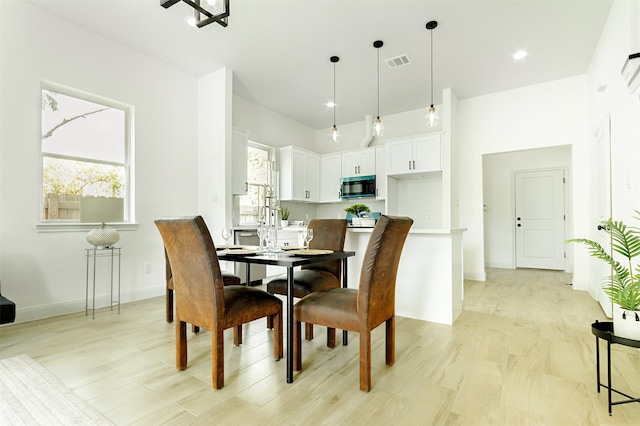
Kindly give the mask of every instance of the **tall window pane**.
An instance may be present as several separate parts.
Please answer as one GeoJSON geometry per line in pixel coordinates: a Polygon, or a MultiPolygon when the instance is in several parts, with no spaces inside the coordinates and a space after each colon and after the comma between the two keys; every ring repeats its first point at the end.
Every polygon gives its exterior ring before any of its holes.
{"type": "MultiPolygon", "coordinates": [[[[79,222],[79,199],[83,196],[116,197],[125,199],[125,206],[129,205],[128,194],[129,175],[127,131],[130,127],[128,122],[129,116],[127,110],[113,103],[80,97],[46,87],[42,91],[42,157],[43,199],[42,220],[79,222]]],[[[125,207],[125,219],[130,218],[125,207]]]]}

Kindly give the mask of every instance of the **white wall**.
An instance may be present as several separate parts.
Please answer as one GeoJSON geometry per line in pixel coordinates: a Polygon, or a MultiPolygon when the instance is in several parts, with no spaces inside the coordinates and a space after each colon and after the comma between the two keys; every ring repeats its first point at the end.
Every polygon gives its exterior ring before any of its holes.
{"type": "MultiPolygon", "coordinates": [[[[571,162],[571,146],[562,146],[484,155],[483,160],[484,245],[486,267],[515,268],[515,248],[513,184],[513,172],[540,169],[558,168],[569,169],[571,162]]],[[[566,190],[571,188],[571,180],[568,175],[566,190]]],[[[570,212],[567,210],[568,219],[571,220],[570,212]]]]}
{"type": "MultiPolygon", "coordinates": [[[[640,172],[638,166],[640,155],[640,90],[630,93],[621,75],[621,70],[628,54],[640,52],[640,4],[636,1],[624,1],[616,0],[613,5],[592,60],[588,74],[588,88],[589,120],[588,124],[589,140],[593,143],[593,134],[606,116],[611,116],[612,176],[612,213],[614,218],[637,224],[629,219],[635,209],[640,209],[640,172]]],[[[575,216],[574,235],[578,237],[595,238],[594,203],[587,185],[582,185],[580,194],[574,194],[574,199],[582,198],[574,207],[583,214],[575,216]]],[[[574,286],[590,289],[591,294],[599,283],[593,282],[595,259],[589,257],[583,247],[575,247],[575,261],[574,286]]],[[[585,163],[593,164],[593,148],[584,159],[585,163]]],[[[590,176],[581,175],[582,182],[590,182],[590,176]]]]}
{"type": "MultiPolygon", "coordinates": [[[[584,173],[585,163],[576,163],[576,159],[584,158],[587,147],[587,115],[586,76],[574,77],[459,101],[459,127],[460,137],[459,156],[461,176],[460,181],[460,225],[469,229],[464,236],[465,278],[485,280],[484,262],[482,156],[486,154],[571,144],[573,155],[572,169],[580,174],[584,173]]],[[[579,184],[574,179],[574,186],[579,184]]]]}
{"type": "MultiPolygon", "coordinates": [[[[40,118],[40,82],[47,80],[132,105],[135,109],[135,150],[136,178],[134,190],[137,195],[135,216],[139,226],[137,230],[121,232],[123,302],[164,294],[164,261],[161,239],[152,221],[159,216],[191,214],[197,210],[197,80],[184,73],[43,11],[25,2],[2,2],[0,6],[0,166],[0,276],[3,294],[17,303],[17,320],[22,321],[84,309],[85,289],[85,234],[77,232],[37,233],[35,225],[38,221],[41,195],[40,118]],[[152,274],[144,274],[144,265],[152,262],[152,274]]],[[[98,296],[108,295],[108,285],[97,290],[98,296]]]]}

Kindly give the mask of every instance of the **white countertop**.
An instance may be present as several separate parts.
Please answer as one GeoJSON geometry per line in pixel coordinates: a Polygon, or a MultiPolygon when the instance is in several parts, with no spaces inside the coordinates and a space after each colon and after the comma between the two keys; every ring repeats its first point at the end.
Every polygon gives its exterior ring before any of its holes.
{"type": "MultiPolygon", "coordinates": [[[[452,234],[466,232],[467,228],[438,229],[429,229],[411,228],[408,234],[443,234],[447,235],[452,234]]],[[[348,232],[361,233],[369,233],[374,229],[371,227],[348,227],[348,232]]]]}

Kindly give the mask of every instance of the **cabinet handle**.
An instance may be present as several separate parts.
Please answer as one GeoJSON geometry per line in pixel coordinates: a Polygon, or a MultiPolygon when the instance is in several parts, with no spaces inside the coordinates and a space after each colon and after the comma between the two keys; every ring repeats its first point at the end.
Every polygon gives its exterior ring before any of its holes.
{"type": "Polygon", "coordinates": [[[415,160],[413,160],[413,170],[415,170],[415,160]]]}
{"type": "Polygon", "coordinates": [[[411,160],[409,160],[409,167],[408,167],[410,171],[411,169],[411,160]]]}
{"type": "Polygon", "coordinates": [[[245,193],[248,192],[248,182],[245,182],[245,193]]]}

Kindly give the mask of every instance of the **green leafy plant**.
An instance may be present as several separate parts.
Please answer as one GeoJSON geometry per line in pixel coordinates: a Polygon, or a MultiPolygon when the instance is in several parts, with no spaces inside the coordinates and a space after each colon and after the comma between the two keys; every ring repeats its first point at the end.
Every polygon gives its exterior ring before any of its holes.
{"type": "Polygon", "coordinates": [[[364,204],[354,204],[344,209],[344,211],[347,213],[355,216],[362,212],[368,213],[370,212],[370,208],[364,204]]]}
{"type": "MultiPolygon", "coordinates": [[[[627,226],[621,221],[615,221],[611,219],[602,222],[604,229],[611,238],[612,250],[623,258],[622,262],[615,259],[597,242],[587,239],[580,238],[567,240],[567,242],[586,245],[591,256],[598,258],[610,265],[614,274],[606,278],[602,286],[603,290],[610,300],[625,310],[640,310],[640,265],[636,260],[634,264],[634,259],[640,255],[640,228],[627,226]]],[[[634,219],[640,220],[640,211],[636,210],[636,215],[634,219]]]]}
{"type": "Polygon", "coordinates": [[[281,220],[288,220],[289,216],[290,216],[290,212],[289,208],[285,207],[282,207],[279,212],[280,212],[280,216],[281,220]]]}

